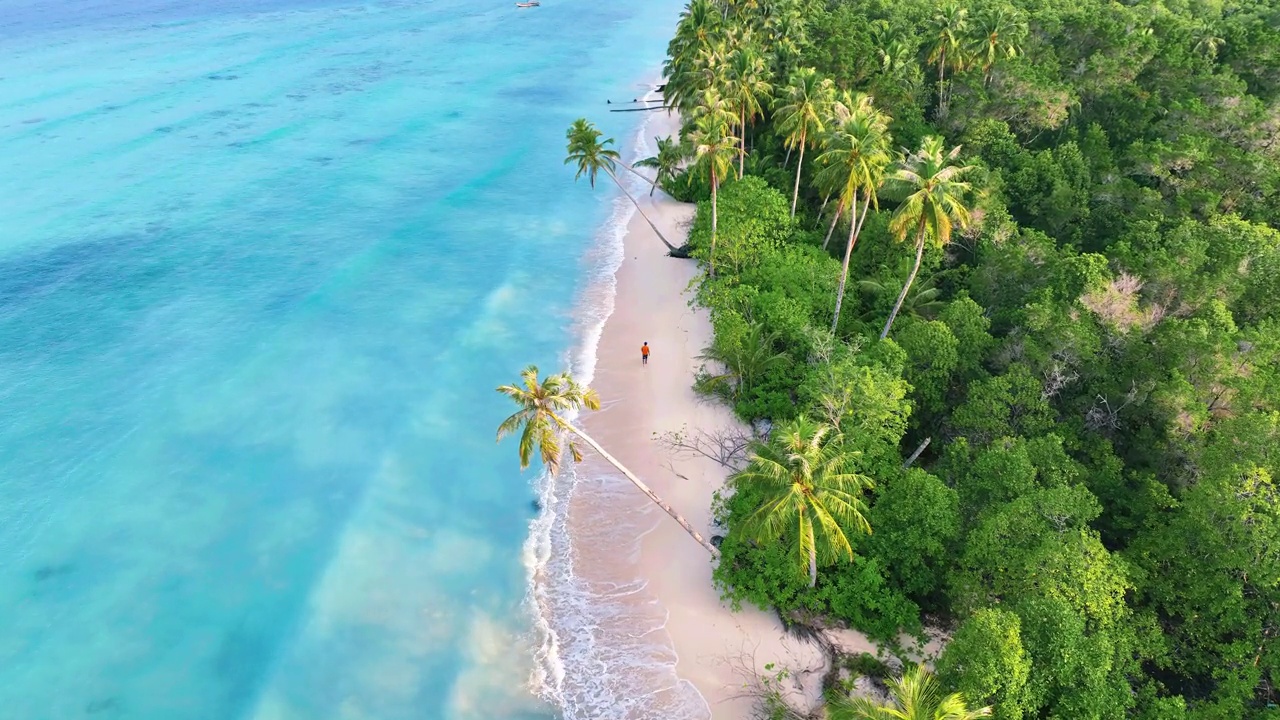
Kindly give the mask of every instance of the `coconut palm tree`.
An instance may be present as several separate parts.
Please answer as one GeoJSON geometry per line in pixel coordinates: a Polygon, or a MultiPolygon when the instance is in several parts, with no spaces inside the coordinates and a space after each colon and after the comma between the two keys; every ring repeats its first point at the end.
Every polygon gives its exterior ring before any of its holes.
{"type": "Polygon", "coordinates": [[[668,82],[665,93],[668,107],[678,109],[688,115],[695,111],[705,92],[710,89],[723,96],[727,84],[728,70],[728,42],[721,40],[701,48],[687,61],[682,61],[668,82]]]}
{"type": "Polygon", "coordinates": [[[621,164],[620,154],[609,146],[615,143],[613,138],[601,139],[603,133],[584,118],[579,118],[570,127],[566,134],[567,142],[565,164],[573,164],[577,166],[575,181],[585,174],[588,178],[590,186],[594,188],[598,173],[603,170],[634,205],[669,251],[676,251],[675,247],[663,236],[661,232],[619,180],[614,169],[621,164]]]}
{"type": "Polygon", "coordinates": [[[978,15],[971,44],[970,53],[982,67],[984,78],[984,84],[989,84],[994,66],[999,59],[1016,57],[1020,51],[1018,43],[1026,31],[1026,24],[1007,6],[999,5],[978,15]]]}
{"type": "Polygon", "coordinates": [[[767,43],[766,54],[773,58],[773,69],[775,76],[782,77],[787,75],[794,61],[800,57],[803,48],[807,42],[807,31],[804,16],[793,4],[777,9],[766,18],[760,30],[767,43]]]}
{"type": "Polygon", "coordinates": [[[652,196],[657,187],[664,181],[673,179],[678,171],[684,159],[684,153],[679,142],[672,137],[662,138],[655,138],[657,149],[657,154],[636,162],[636,166],[648,168],[655,171],[655,177],[652,183],[650,195],[652,196]]]}
{"type": "Polygon", "coordinates": [[[1195,41],[1193,47],[1194,51],[1203,55],[1211,61],[1216,59],[1221,48],[1225,43],[1224,39],[1218,35],[1212,27],[1205,25],[1197,28],[1194,32],[1193,36],[1195,41]]]}
{"type": "Polygon", "coordinates": [[[968,24],[967,10],[949,2],[941,6],[930,22],[934,41],[927,60],[931,63],[937,63],[938,73],[939,117],[945,117],[947,112],[947,87],[945,81],[945,73],[947,69],[957,72],[965,67],[965,41],[968,24]]]}
{"type": "Polygon", "coordinates": [[[841,199],[837,197],[837,201],[829,228],[827,232],[822,246],[823,250],[826,250],[833,235],[838,222],[841,218],[844,210],[844,205],[841,199]]]}
{"type": "MultiPolygon", "coordinates": [[[[823,157],[832,147],[833,136],[829,131],[822,134],[818,142],[820,152],[816,161],[819,168],[814,177],[814,186],[824,194],[824,200],[819,213],[819,219],[833,195],[836,199],[831,221],[822,246],[826,251],[837,224],[841,218],[845,209],[840,194],[842,178],[823,164],[823,157]]],[[[844,106],[840,100],[832,103],[833,112],[827,117],[826,124],[828,128],[839,125],[843,118],[844,106]]]]}
{"type": "Polygon", "coordinates": [[[870,31],[872,44],[875,49],[881,72],[890,77],[900,75],[907,65],[915,61],[915,53],[903,39],[886,20],[881,19],[873,22],[870,31]]]}
{"type": "Polygon", "coordinates": [[[777,129],[785,134],[785,142],[789,150],[799,148],[799,157],[793,191],[791,217],[795,215],[805,150],[808,145],[815,145],[825,130],[825,120],[830,111],[830,105],[834,99],[835,85],[830,79],[820,77],[814,68],[801,68],[794,72],[780,99],[786,103],[774,110],[774,118],[777,129]]]}
{"type": "Polygon", "coordinates": [[[695,110],[694,129],[689,135],[697,167],[708,176],[711,189],[712,209],[712,239],[708,261],[710,278],[715,276],[715,252],[718,229],[718,211],[717,202],[719,185],[724,178],[732,172],[732,158],[736,148],[737,139],[729,133],[730,114],[725,110],[725,102],[711,89],[704,93],[703,103],[695,110]]]}
{"type": "Polygon", "coordinates": [[[772,91],[772,86],[768,79],[768,68],[764,59],[752,44],[739,44],[728,56],[728,66],[724,94],[734,107],[738,116],[737,126],[740,132],[740,141],[738,178],[743,176],[745,164],[745,148],[748,123],[753,121],[762,111],[762,102],[767,101],[772,91]]]}
{"type": "MultiPolygon", "coordinates": [[[[906,297],[899,315],[914,316],[928,320],[933,318],[947,305],[941,298],[941,290],[936,287],[936,278],[928,278],[913,285],[912,292],[906,297]]],[[[889,295],[893,292],[892,288],[875,280],[862,280],[857,283],[859,290],[873,297],[889,295]]],[[[877,312],[874,308],[858,318],[867,321],[871,320],[877,312]]]]}
{"type": "MultiPolygon", "coordinates": [[[[567,373],[552,375],[540,380],[538,368],[531,364],[520,374],[521,384],[500,386],[496,390],[516,402],[518,410],[499,425],[497,435],[499,442],[508,435],[519,434],[520,438],[518,449],[521,469],[528,468],[535,452],[550,474],[557,474],[561,466],[561,440],[567,433],[582,440],[625,476],[651,500],[666,512],[715,558],[719,558],[719,551],[691,526],[689,522],[581,429],[567,420],[565,414],[579,409],[598,410],[601,403],[595,391],[579,384],[567,373]]],[[[574,462],[582,462],[582,451],[570,436],[566,444],[574,462]]]]}
{"type": "Polygon", "coordinates": [[[904,187],[909,194],[895,212],[890,222],[889,231],[901,242],[914,230],[916,249],[915,262],[881,334],[881,340],[887,336],[919,270],[926,240],[931,238],[941,245],[949,243],[954,227],[966,228],[969,224],[970,212],[965,203],[970,186],[961,179],[973,168],[955,163],[961,148],[957,146],[946,152],[942,138],[930,135],[922,140],[921,148],[906,158],[903,164],[891,175],[894,181],[904,187]]]}
{"type": "Polygon", "coordinates": [[[850,214],[850,229],[842,266],[842,272],[831,329],[835,331],[839,319],[846,286],[851,255],[870,208],[877,205],[877,191],[884,182],[885,172],[891,160],[888,126],[889,117],[875,107],[870,96],[860,94],[843,100],[842,120],[832,128],[827,151],[819,158],[825,166],[824,172],[839,179],[840,207],[848,207],[850,214]]]}
{"type": "Polygon", "coordinates": [[[664,64],[663,75],[666,81],[664,96],[668,107],[686,108],[698,99],[706,87],[698,71],[699,58],[707,54],[714,55],[713,50],[723,40],[724,24],[721,11],[714,0],[691,0],[681,15],[674,35],[668,46],[668,58],[664,64]]]}
{"type": "Polygon", "coordinates": [[[867,509],[861,494],[874,485],[871,479],[856,472],[851,465],[857,453],[844,449],[841,438],[832,427],[803,417],[773,430],[767,442],[753,441],[748,458],[748,465],[729,480],[739,492],[748,488],[763,495],[761,505],[744,520],[743,531],[759,543],[785,538],[794,545],[798,567],[808,566],[810,587],[815,587],[819,562],[853,558],[853,549],[846,531],[872,532],[865,516],[867,509]]]}
{"type": "Polygon", "coordinates": [[[961,693],[945,695],[943,689],[923,666],[915,666],[900,678],[889,682],[890,698],[886,704],[880,704],[866,697],[843,696],[834,698],[828,705],[829,720],[974,720],[992,715],[991,707],[969,710],[961,693]]]}

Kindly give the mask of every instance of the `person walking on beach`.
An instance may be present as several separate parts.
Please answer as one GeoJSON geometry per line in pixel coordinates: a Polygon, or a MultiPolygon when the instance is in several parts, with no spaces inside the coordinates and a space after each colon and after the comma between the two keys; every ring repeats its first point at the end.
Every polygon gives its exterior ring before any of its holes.
{"type": "Polygon", "coordinates": [[[641,349],[642,361],[642,365],[647,365],[650,353],[650,349],[646,340],[642,345],[641,349]]]}

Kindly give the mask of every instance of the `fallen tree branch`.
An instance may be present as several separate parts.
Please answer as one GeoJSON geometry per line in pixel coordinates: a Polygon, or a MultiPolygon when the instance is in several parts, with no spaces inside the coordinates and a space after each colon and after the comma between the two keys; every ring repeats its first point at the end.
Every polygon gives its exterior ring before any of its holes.
{"type": "Polygon", "coordinates": [[[931,436],[925,438],[910,456],[906,460],[903,465],[903,470],[908,469],[921,454],[929,445],[931,441],[931,436]]]}
{"type": "Polygon", "coordinates": [[[753,439],[752,435],[744,429],[733,427],[709,431],[698,429],[690,430],[687,425],[676,431],[670,431],[655,435],[659,443],[665,448],[679,455],[703,457],[714,461],[723,467],[735,473],[747,465],[748,450],[753,439]]]}

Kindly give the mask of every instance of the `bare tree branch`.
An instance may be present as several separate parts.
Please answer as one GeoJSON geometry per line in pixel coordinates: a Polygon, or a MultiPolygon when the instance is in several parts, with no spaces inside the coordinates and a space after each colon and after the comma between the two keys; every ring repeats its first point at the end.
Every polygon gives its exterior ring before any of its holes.
{"type": "Polygon", "coordinates": [[[749,649],[744,645],[736,657],[722,657],[717,659],[731,668],[741,684],[730,699],[749,699],[754,701],[751,720],[808,720],[819,716],[820,707],[806,708],[796,706],[805,696],[805,680],[814,675],[821,675],[827,671],[827,663],[824,655],[816,666],[801,667],[794,651],[788,651],[789,658],[761,664],[757,656],[758,644],[749,649]]]}
{"type": "Polygon", "coordinates": [[[659,434],[655,432],[655,437],[663,447],[675,453],[686,456],[699,456],[715,461],[723,467],[735,472],[746,466],[748,449],[753,437],[747,430],[735,426],[708,431],[701,429],[690,430],[687,425],[676,431],[669,431],[659,434]]]}
{"type": "Polygon", "coordinates": [[[1123,403],[1113,408],[1108,398],[1100,394],[1096,396],[1094,405],[1088,410],[1085,416],[1085,423],[1087,428],[1094,431],[1113,431],[1119,428],[1119,413],[1136,400],[1138,393],[1136,382],[1132,382],[1130,389],[1126,395],[1123,403]]]}

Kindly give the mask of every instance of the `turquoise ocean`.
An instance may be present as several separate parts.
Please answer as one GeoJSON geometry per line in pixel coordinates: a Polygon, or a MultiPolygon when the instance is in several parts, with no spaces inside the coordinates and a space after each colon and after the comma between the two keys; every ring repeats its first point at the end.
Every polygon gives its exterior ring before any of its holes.
{"type": "Polygon", "coordinates": [[[564,128],[577,116],[593,117],[630,155],[642,138],[643,113],[609,113],[603,101],[638,98],[653,81],[682,0],[544,0],[540,9],[516,10],[510,0],[424,0],[361,4],[314,0],[0,0],[0,717],[22,720],[374,720],[608,718],[610,699],[603,689],[588,712],[560,706],[566,676],[583,688],[610,668],[559,652],[548,636],[590,631],[541,619],[533,580],[562,543],[545,511],[548,484],[518,470],[514,444],[494,445],[494,428],[509,409],[493,390],[531,362],[556,370],[572,361],[589,371],[594,313],[581,299],[609,273],[625,211],[612,187],[590,189],[562,165],[564,128]]]}

